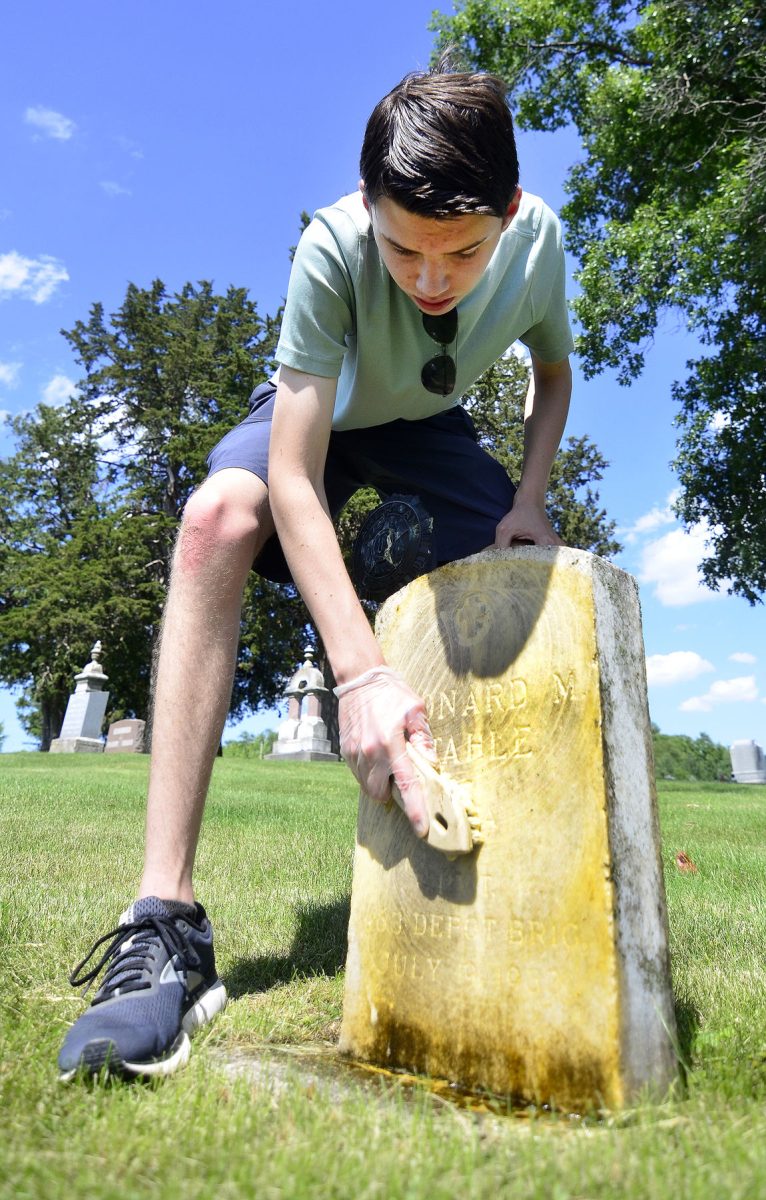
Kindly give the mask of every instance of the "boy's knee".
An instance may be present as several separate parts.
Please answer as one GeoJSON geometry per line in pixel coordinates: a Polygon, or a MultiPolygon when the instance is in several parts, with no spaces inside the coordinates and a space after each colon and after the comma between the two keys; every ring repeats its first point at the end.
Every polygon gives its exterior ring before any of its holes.
{"type": "Polygon", "coordinates": [[[185,507],[177,545],[177,564],[188,569],[196,569],[222,553],[252,552],[257,542],[263,521],[256,506],[247,503],[231,489],[216,486],[214,480],[210,480],[191,496],[185,507]]]}

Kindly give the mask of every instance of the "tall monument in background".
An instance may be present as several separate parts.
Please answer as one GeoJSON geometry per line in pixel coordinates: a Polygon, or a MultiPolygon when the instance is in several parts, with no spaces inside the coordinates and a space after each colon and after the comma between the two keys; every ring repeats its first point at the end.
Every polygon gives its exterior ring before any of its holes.
{"type": "Polygon", "coordinates": [[[76,687],[69,700],[59,737],[50,743],[50,753],[83,752],[103,752],[102,726],[109,695],[103,688],[108,679],[103,670],[100,662],[102,643],[98,640],[91,649],[91,660],[75,678],[76,687]]]}

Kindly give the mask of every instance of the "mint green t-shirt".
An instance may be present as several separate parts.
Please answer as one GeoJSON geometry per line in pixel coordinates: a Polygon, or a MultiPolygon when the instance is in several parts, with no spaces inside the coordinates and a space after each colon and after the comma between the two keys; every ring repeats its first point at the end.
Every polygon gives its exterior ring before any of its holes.
{"type": "Polygon", "coordinates": [[[448,350],[457,363],[455,391],[446,397],[428,392],[421,383],[421,368],[435,353],[434,342],[424,330],[420,311],[390,276],[379,255],[361,193],[357,192],[318,212],[302,236],[294,258],[276,357],[278,363],[312,374],[339,379],[332,427],[339,430],[374,426],[400,418],[417,421],[459,404],[461,394],[518,339],[544,362],[558,362],[574,350],[565,297],[565,269],[559,221],[539,197],[523,194],[518,212],[503,234],[486,270],[473,290],[458,305],[458,336],[448,350]]]}

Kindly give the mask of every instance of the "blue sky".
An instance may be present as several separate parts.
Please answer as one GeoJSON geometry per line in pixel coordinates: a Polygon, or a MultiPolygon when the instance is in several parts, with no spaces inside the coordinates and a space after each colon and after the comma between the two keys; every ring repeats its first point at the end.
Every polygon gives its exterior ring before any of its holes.
{"type": "MultiPolygon", "coordinates": [[[[389,0],[384,11],[347,0],[273,5],[222,0],[216,7],[193,0],[115,5],[41,2],[7,7],[3,16],[4,63],[0,90],[0,412],[31,410],[38,401],[61,402],[76,383],[78,371],[60,331],[85,318],[94,301],[116,310],[130,281],[144,287],[159,276],[171,290],[189,280],[212,279],[219,291],[231,284],[247,287],[263,313],[275,311],[284,293],[301,210],[311,210],[356,187],[358,154],[366,118],[376,102],[406,71],[427,65],[433,36],[427,31],[433,0],[389,0]]],[[[696,571],[705,531],[684,532],[670,513],[669,500],[677,484],[669,465],[675,442],[670,387],[696,346],[676,318],[669,318],[648,355],[645,373],[631,389],[619,388],[610,374],[585,382],[575,363],[575,388],[568,433],[590,435],[610,462],[600,495],[626,546],[617,563],[640,579],[652,717],[667,733],[708,734],[724,744],[743,737],[766,742],[766,626],[761,608],[701,588],[696,571]]],[[[560,208],[566,171],[579,150],[572,133],[519,136],[523,186],[560,208]]],[[[5,750],[28,748],[9,693],[0,691],[0,717],[7,735],[5,750]]],[[[275,716],[262,713],[244,725],[254,730],[277,723],[275,716]]],[[[12,441],[0,425],[0,455],[12,452],[12,441]]],[[[108,673],[108,630],[103,631],[105,669],[108,673]]]]}

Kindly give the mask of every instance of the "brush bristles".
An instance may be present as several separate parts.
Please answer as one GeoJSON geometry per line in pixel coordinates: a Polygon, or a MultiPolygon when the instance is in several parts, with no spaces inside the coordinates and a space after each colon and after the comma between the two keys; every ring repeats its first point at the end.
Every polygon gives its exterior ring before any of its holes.
{"type": "Polygon", "coordinates": [[[464,800],[463,804],[468,821],[474,846],[482,844],[484,840],[482,832],[482,828],[480,815],[475,805],[468,800],[464,800]]]}

